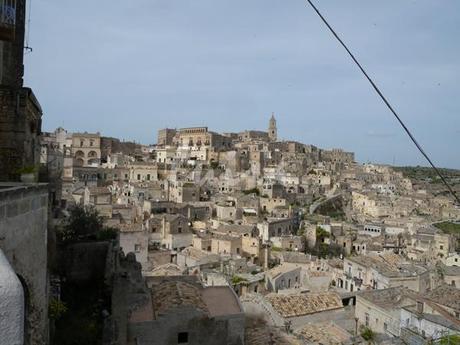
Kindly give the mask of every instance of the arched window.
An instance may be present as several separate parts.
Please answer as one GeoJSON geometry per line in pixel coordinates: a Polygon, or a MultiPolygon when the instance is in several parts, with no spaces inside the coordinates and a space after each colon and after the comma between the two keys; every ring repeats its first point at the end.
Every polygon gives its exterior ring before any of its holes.
{"type": "Polygon", "coordinates": [[[76,151],[75,156],[78,158],[83,158],[84,156],[84,152],[80,150],[78,151],[76,151]]]}
{"type": "Polygon", "coordinates": [[[97,158],[97,153],[95,151],[91,151],[88,153],[88,157],[91,158],[97,158]]]}

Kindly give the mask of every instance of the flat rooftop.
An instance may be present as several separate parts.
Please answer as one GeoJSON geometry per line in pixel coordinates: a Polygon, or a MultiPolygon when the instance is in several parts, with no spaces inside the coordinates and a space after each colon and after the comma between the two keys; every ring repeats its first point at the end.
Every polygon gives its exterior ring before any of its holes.
{"type": "Polygon", "coordinates": [[[390,310],[401,307],[405,302],[409,298],[415,301],[417,297],[417,294],[407,288],[401,286],[399,287],[394,287],[385,289],[365,291],[361,291],[358,296],[376,305],[381,308],[386,310],[390,310]]]}

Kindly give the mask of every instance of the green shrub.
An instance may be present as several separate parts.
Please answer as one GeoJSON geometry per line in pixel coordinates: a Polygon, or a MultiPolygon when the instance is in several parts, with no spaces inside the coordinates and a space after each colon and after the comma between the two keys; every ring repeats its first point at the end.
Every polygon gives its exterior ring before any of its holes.
{"type": "Polygon", "coordinates": [[[20,174],[31,174],[36,172],[37,170],[38,169],[34,166],[26,166],[17,170],[17,173],[20,174]]]}
{"type": "Polygon", "coordinates": [[[372,342],[375,338],[375,334],[373,330],[368,327],[362,327],[361,330],[361,337],[365,340],[369,342],[372,342]]]}
{"type": "Polygon", "coordinates": [[[55,298],[52,298],[49,302],[49,317],[52,319],[57,320],[61,318],[68,310],[68,309],[65,303],[55,298]]]}
{"type": "Polygon", "coordinates": [[[101,241],[106,240],[115,239],[117,235],[117,229],[104,226],[104,221],[95,208],[78,205],[70,210],[70,216],[62,229],[57,233],[59,241],[62,243],[68,243],[78,241],[83,239],[86,240],[96,240],[101,241]]]}
{"type": "Polygon", "coordinates": [[[235,274],[232,278],[232,284],[235,285],[242,283],[247,282],[247,280],[243,278],[236,275],[235,274]]]}

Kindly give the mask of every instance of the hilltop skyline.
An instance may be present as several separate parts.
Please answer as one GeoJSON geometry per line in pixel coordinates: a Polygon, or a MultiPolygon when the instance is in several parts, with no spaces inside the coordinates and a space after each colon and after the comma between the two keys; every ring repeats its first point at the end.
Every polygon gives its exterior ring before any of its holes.
{"type": "MultiPolygon", "coordinates": [[[[53,0],[32,4],[30,43],[34,51],[26,56],[26,83],[35,89],[45,112],[43,119],[44,130],[50,131],[60,126],[72,131],[99,131],[105,135],[151,144],[156,140],[156,130],[166,127],[188,127],[204,125],[217,132],[240,131],[246,129],[265,129],[270,113],[276,112],[280,139],[293,140],[326,148],[338,147],[355,152],[357,160],[400,165],[427,165],[395,120],[304,1],[285,3],[277,1],[232,2],[150,1],[116,4],[107,1],[64,4],[53,0]]],[[[394,0],[375,5],[356,0],[345,3],[338,1],[316,4],[360,59],[438,166],[460,169],[460,161],[456,149],[460,132],[459,106],[456,97],[460,90],[456,82],[460,75],[458,64],[459,46],[456,37],[459,31],[460,4],[454,1],[437,2],[433,0],[402,2],[394,0]]]]}

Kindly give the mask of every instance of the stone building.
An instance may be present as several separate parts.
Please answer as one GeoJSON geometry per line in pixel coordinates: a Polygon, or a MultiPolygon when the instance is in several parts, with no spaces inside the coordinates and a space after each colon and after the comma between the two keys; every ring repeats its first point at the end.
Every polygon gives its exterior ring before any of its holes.
{"type": "Polygon", "coordinates": [[[178,277],[155,277],[149,278],[148,283],[152,292],[147,295],[147,299],[132,312],[128,321],[128,342],[140,345],[173,344],[206,345],[244,345],[244,334],[245,316],[237,296],[231,288],[227,286],[204,287],[191,277],[178,277]]]}
{"type": "Polygon", "coordinates": [[[49,176],[63,177],[64,173],[64,169],[73,168],[71,163],[69,167],[68,161],[65,160],[65,156],[72,145],[72,134],[68,133],[64,128],[60,127],[53,132],[43,132],[40,137],[41,152],[40,155],[40,164],[46,167],[49,176]],[[63,164],[67,162],[67,166],[63,164]]]}
{"type": "Polygon", "coordinates": [[[18,0],[5,3],[1,2],[5,12],[0,19],[0,54],[1,58],[0,69],[0,102],[2,106],[0,112],[0,181],[18,180],[18,171],[21,167],[38,166],[40,155],[39,136],[41,132],[42,110],[39,103],[31,89],[23,86],[24,67],[23,62],[26,0],[18,0]]]}
{"type": "Polygon", "coordinates": [[[268,291],[278,292],[279,290],[286,289],[290,289],[297,288],[301,287],[302,275],[302,269],[299,265],[287,263],[284,263],[278,266],[277,266],[266,272],[265,279],[265,286],[268,291]]]}
{"type": "Polygon", "coordinates": [[[231,139],[217,133],[209,131],[207,127],[192,127],[190,128],[183,128],[178,130],[174,137],[173,142],[176,146],[181,147],[188,147],[189,149],[196,148],[194,149],[201,148],[214,149],[218,150],[223,149],[230,149],[232,145],[231,139]]]}
{"type": "Polygon", "coordinates": [[[226,255],[242,255],[242,237],[236,237],[228,235],[223,235],[217,234],[212,237],[211,242],[211,252],[215,254],[226,255]]]}
{"type": "Polygon", "coordinates": [[[292,218],[279,218],[281,219],[274,218],[270,218],[265,220],[257,225],[260,232],[260,235],[263,240],[266,241],[270,240],[271,237],[279,237],[285,235],[289,235],[293,234],[294,230],[294,224],[292,218]]]}
{"type": "Polygon", "coordinates": [[[283,250],[289,250],[303,252],[305,249],[305,237],[303,236],[287,235],[283,236],[279,236],[271,237],[270,240],[271,241],[274,248],[280,248],[283,250]]]}
{"type": "Polygon", "coordinates": [[[173,141],[174,137],[175,136],[177,131],[174,129],[165,128],[158,131],[157,140],[157,145],[160,146],[166,146],[173,145],[173,141]]]}
{"type": "Polygon", "coordinates": [[[119,244],[125,254],[132,253],[136,256],[136,261],[140,263],[144,272],[150,268],[148,264],[148,245],[149,235],[140,224],[120,224],[118,227],[120,231],[119,234],[119,244]]]}
{"type": "Polygon", "coordinates": [[[169,196],[170,200],[178,203],[191,202],[196,202],[200,200],[200,189],[199,185],[195,184],[196,183],[190,182],[177,181],[174,183],[169,183],[169,196]]]}
{"type": "Polygon", "coordinates": [[[429,272],[426,267],[408,262],[401,256],[394,254],[386,254],[378,255],[371,254],[367,255],[353,256],[344,259],[344,272],[343,277],[338,279],[337,286],[352,292],[357,290],[376,289],[384,289],[392,287],[403,286],[417,292],[425,292],[431,288],[431,281],[429,272]]]}
{"type": "Polygon", "coordinates": [[[181,250],[191,245],[193,240],[193,234],[189,224],[189,220],[185,217],[177,214],[173,215],[167,214],[161,216],[161,245],[168,249],[176,250],[180,249],[181,250]]]}
{"type": "Polygon", "coordinates": [[[74,158],[74,165],[81,166],[92,166],[100,164],[101,156],[101,138],[99,133],[88,133],[74,133],[72,137],[72,154],[74,158]]]}
{"type": "Polygon", "coordinates": [[[415,304],[416,298],[416,294],[412,291],[404,287],[393,287],[387,289],[375,291],[366,291],[358,295],[356,299],[355,316],[358,320],[358,324],[368,327],[377,333],[385,334],[391,337],[398,337],[400,334],[400,328],[401,308],[415,304]]]}
{"type": "Polygon", "coordinates": [[[173,164],[176,160],[176,147],[164,147],[156,150],[156,160],[158,163],[173,164]]]}
{"type": "Polygon", "coordinates": [[[132,162],[126,167],[129,171],[129,182],[140,181],[158,181],[158,168],[156,164],[152,164],[143,162],[132,162]]]}

